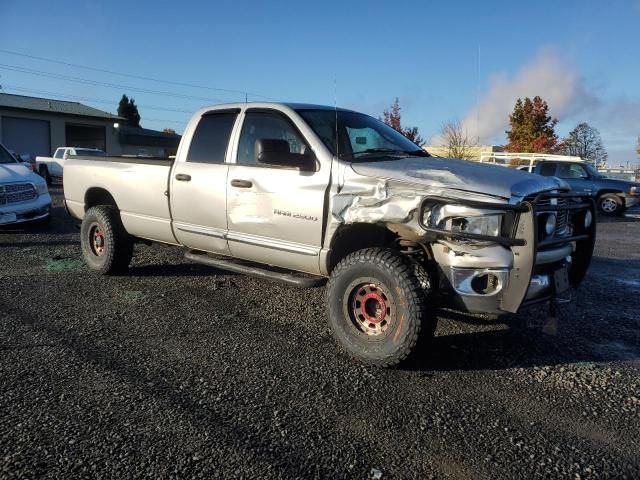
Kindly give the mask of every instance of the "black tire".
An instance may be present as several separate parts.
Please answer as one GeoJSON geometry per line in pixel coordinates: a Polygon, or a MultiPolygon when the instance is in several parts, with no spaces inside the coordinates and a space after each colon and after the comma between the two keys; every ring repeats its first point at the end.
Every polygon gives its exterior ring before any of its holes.
{"type": "Polygon", "coordinates": [[[381,367],[392,367],[412,357],[433,335],[437,321],[434,309],[430,305],[431,293],[430,282],[425,279],[427,272],[405,256],[391,249],[371,248],[358,251],[347,256],[332,271],[327,290],[328,317],[332,334],[350,356],[364,363],[381,367]]]}
{"type": "Polygon", "coordinates": [[[85,214],[81,228],[81,244],[83,256],[89,268],[103,275],[113,275],[125,273],[132,258],[133,252],[133,241],[122,225],[119,213],[116,207],[102,205],[90,208],[85,214]]]}
{"type": "Polygon", "coordinates": [[[609,216],[618,216],[623,214],[624,210],[624,204],[622,200],[618,195],[610,193],[611,194],[604,194],[599,197],[597,202],[599,211],[602,215],[609,216]]]}
{"type": "Polygon", "coordinates": [[[52,179],[50,175],[46,166],[42,165],[41,165],[39,169],[39,172],[40,176],[44,178],[48,186],[51,186],[52,182],[52,179]]]}

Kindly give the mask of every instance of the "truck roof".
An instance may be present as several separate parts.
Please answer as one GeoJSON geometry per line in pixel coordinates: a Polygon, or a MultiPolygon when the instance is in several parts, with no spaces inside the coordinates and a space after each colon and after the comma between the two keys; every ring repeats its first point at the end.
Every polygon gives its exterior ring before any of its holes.
{"type": "Polygon", "coordinates": [[[352,112],[353,110],[337,107],[325,105],[290,102],[238,102],[234,103],[215,104],[205,107],[198,111],[205,111],[221,109],[238,108],[243,108],[247,107],[254,108],[262,108],[285,107],[294,110],[312,109],[317,110],[335,110],[347,112],[352,112]]]}

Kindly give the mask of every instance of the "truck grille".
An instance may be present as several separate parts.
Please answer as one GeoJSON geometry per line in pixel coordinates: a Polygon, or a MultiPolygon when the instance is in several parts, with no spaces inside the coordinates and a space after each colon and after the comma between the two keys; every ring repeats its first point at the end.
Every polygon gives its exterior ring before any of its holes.
{"type": "Polygon", "coordinates": [[[35,188],[31,183],[22,183],[18,184],[0,185],[0,205],[16,203],[32,200],[37,196],[35,188]]]}

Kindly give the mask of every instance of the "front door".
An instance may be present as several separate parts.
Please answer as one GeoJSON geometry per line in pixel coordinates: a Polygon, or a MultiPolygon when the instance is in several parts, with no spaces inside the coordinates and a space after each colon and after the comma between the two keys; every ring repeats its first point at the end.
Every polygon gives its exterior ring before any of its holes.
{"type": "Polygon", "coordinates": [[[577,163],[564,163],[558,162],[558,167],[556,176],[566,181],[570,185],[572,192],[580,193],[582,194],[591,195],[593,188],[592,182],[589,177],[588,173],[584,167],[577,163]]]}
{"type": "Polygon", "coordinates": [[[316,171],[302,171],[296,167],[283,167],[258,163],[255,154],[256,141],[262,139],[286,141],[289,146],[289,152],[305,154],[310,147],[289,118],[277,111],[253,110],[249,109],[245,114],[238,142],[236,162],[230,165],[227,185],[228,233],[229,248],[233,256],[286,268],[314,273],[318,272],[322,236],[325,194],[329,181],[329,167],[317,164],[316,171]]]}
{"type": "Polygon", "coordinates": [[[231,133],[237,117],[238,110],[212,112],[202,116],[193,134],[188,152],[172,170],[171,179],[171,203],[174,231],[180,243],[193,249],[228,255],[229,250],[226,238],[227,226],[226,196],[228,165],[225,161],[231,133]]]}

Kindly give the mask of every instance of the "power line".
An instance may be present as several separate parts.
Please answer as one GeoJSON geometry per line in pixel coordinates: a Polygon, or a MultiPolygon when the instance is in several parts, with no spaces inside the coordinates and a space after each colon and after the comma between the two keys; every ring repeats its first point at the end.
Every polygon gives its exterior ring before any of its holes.
{"type": "Polygon", "coordinates": [[[228,102],[228,100],[179,94],[163,91],[159,91],[124,85],[97,81],[89,79],[85,79],[80,77],[74,77],[23,67],[4,64],[0,63],[0,69],[24,73],[32,75],[69,81],[96,86],[100,86],[118,89],[118,90],[133,91],[144,93],[167,96],[169,97],[195,100],[211,102],[228,102]]]}
{"type": "Polygon", "coordinates": [[[246,95],[272,100],[275,99],[259,94],[238,90],[218,88],[194,84],[173,81],[138,75],[125,73],[78,64],[27,54],[4,49],[0,49],[0,52],[8,54],[67,66],[115,75],[160,83],[185,87],[204,89],[212,91],[216,91],[246,95]]]}
{"type": "MultiPolygon", "coordinates": [[[[45,95],[49,95],[76,100],[113,105],[118,105],[117,101],[79,96],[59,93],[57,92],[47,91],[25,88],[7,84],[3,84],[0,87],[5,87],[13,91],[45,95]]],[[[175,109],[149,105],[136,105],[140,108],[143,108],[151,110],[155,110],[171,112],[192,114],[194,111],[175,109]]]]}

